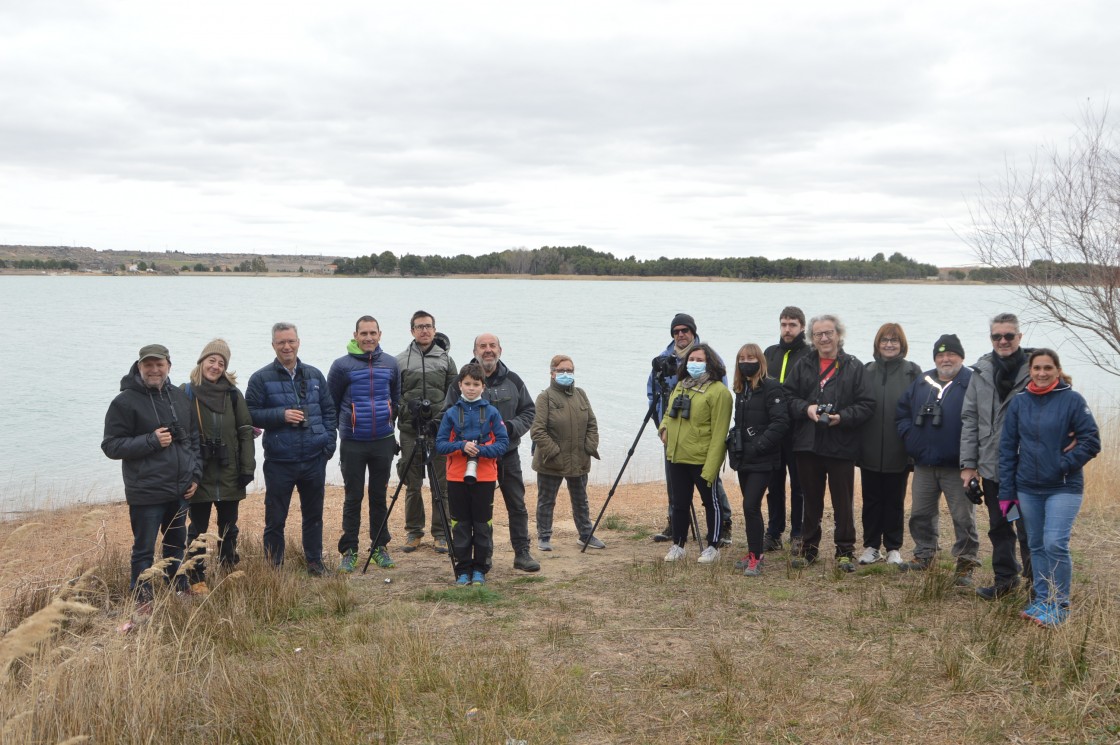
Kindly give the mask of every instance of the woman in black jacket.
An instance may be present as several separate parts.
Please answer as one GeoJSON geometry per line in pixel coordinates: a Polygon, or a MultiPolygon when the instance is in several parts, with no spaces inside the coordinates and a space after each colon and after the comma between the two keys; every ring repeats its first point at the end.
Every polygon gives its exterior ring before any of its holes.
{"type": "Polygon", "coordinates": [[[764,547],[764,526],[761,503],[774,470],[781,467],[781,445],[790,423],[785,391],[777,381],[767,376],[767,364],[761,346],[749,343],[742,346],[738,353],[733,385],[735,400],[733,427],[728,439],[730,464],[737,471],[742,494],[749,553],[738,564],[746,576],[761,575],[764,547]]]}

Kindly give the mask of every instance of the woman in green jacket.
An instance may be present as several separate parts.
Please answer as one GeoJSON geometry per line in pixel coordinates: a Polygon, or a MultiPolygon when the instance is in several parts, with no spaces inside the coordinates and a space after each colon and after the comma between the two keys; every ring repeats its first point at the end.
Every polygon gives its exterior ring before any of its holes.
{"type": "Polygon", "coordinates": [[[541,551],[551,551],[552,520],[555,503],[560,485],[566,479],[580,546],[586,543],[589,548],[602,549],[606,546],[590,533],[592,529],[586,487],[592,457],[599,458],[597,421],[585,392],[574,386],[574,363],[569,356],[560,354],[553,357],[550,363],[551,385],[536,397],[534,418],[530,431],[534,449],[532,467],[537,473],[538,497],[536,515],[539,547],[541,551]]]}
{"type": "Polygon", "coordinates": [[[237,525],[239,502],[246,497],[245,487],[255,479],[254,431],[245,397],[236,387],[236,374],[226,370],[231,356],[225,340],[215,339],[205,347],[190,375],[190,382],[181,386],[189,398],[199,429],[203,462],[203,476],[189,506],[188,551],[189,579],[195,592],[206,593],[204,563],[205,547],[194,545],[199,536],[208,531],[212,505],[217,511],[219,564],[228,569],[239,561],[236,547],[239,530],[237,525]]]}
{"type": "Polygon", "coordinates": [[[733,397],[722,381],[726,372],[725,366],[708,344],[699,344],[691,350],[686,360],[679,368],[677,384],[670,397],[670,403],[659,427],[659,432],[666,449],[671,492],[673,545],[665,557],[665,561],[678,561],[684,557],[694,488],[699,492],[705,511],[708,545],[697,560],[702,564],[718,561],[721,524],[724,519],[718,504],[712,497],[712,486],[723,463],[726,452],[726,439],[732,415],[733,397]]]}

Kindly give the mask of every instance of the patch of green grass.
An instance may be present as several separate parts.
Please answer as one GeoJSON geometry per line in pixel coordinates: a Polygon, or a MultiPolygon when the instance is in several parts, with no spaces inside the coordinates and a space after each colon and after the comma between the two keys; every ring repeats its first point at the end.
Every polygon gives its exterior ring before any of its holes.
{"type": "Polygon", "coordinates": [[[503,600],[501,595],[488,587],[473,585],[465,587],[453,587],[440,590],[427,589],[418,596],[420,600],[426,602],[446,602],[461,605],[479,604],[484,605],[495,605],[503,600]]]}
{"type": "Polygon", "coordinates": [[[519,576],[502,583],[508,586],[530,585],[542,583],[546,582],[546,578],[539,576],[519,576]]]}
{"type": "Polygon", "coordinates": [[[601,524],[602,527],[608,530],[624,532],[631,529],[631,527],[621,516],[615,515],[607,515],[603,520],[601,524]]]}

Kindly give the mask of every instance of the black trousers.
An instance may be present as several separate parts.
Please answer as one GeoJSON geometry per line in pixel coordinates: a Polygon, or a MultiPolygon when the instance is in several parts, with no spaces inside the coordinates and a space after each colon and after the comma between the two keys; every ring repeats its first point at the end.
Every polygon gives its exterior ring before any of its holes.
{"type": "Polygon", "coordinates": [[[989,529],[988,533],[992,546],[992,564],[996,587],[1014,586],[1018,584],[1020,574],[1025,578],[1029,587],[1033,584],[1033,577],[1025,518],[1011,523],[1002,513],[999,504],[999,482],[982,478],[982,486],[989,519],[989,529]],[[1018,542],[1022,565],[1016,560],[1015,551],[1016,542],[1018,542]]]}
{"type": "Polygon", "coordinates": [[[668,468],[672,498],[671,520],[674,544],[683,547],[687,540],[691,515],[691,508],[694,489],[699,492],[705,513],[708,542],[710,546],[718,546],[723,519],[718,500],[713,499],[713,488],[707,485],[701,476],[703,464],[687,464],[669,463],[668,468]]]}
{"type": "MultiPolygon", "coordinates": [[[[188,560],[206,553],[205,548],[189,548],[197,538],[208,531],[212,510],[217,512],[218,542],[218,560],[220,565],[227,569],[231,568],[239,562],[237,551],[239,500],[213,502],[190,502],[189,511],[189,525],[187,534],[188,560]]],[[[205,580],[205,559],[193,567],[188,573],[191,584],[205,580]]]]}
{"type": "Polygon", "coordinates": [[[344,498],[342,520],[342,535],[337,546],[340,554],[358,550],[364,487],[368,470],[369,532],[373,547],[385,547],[391,539],[385,519],[387,513],[386,494],[396,444],[394,437],[390,436],[370,442],[342,440],[339,447],[341,473],[344,480],[344,498]],[[379,534],[373,535],[379,526],[383,526],[379,534]]]}
{"type": "Polygon", "coordinates": [[[748,551],[756,556],[762,556],[764,541],[764,525],[761,507],[763,496],[772,479],[772,472],[766,471],[757,472],[747,471],[738,471],[738,477],[743,499],[743,508],[748,546],[748,551]]]}
{"type": "Polygon", "coordinates": [[[456,571],[458,575],[475,571],[486,574],[490,567],[490,559],[493,548],[493,532],[492,525],[495,482],[477,482],[472,484],[449,480],[447,484],[448,492],[448,504],[452,519],[451,529],[456,571]]]}
{"type": "Polygon", "coordinates": [[[861,468],[863,546],[878,549],[881,545],[888,551],[901,549],[903,544],[905,516],[905,501],[909,472],[887,473],[861,468]]]}
{"type": "Polygon", "coordinates": [[[856,535],[854,520],[854,461],[824,456],[809,452],[797,452],[797,467],[804,493],[804,513],[802,533],[804,556],[809,559],[815,559],[818,555],[822,533],[821,524],[823,515],[826,484],[831,497],[835,520],[834,539],[836,557],[846,556],[853,558],[856,535]]]}
{"type": "Polygon", "coordinates": [[[771,472],[771,480],[767,495],[767,509],[769,517],[766,534],[775,539],[779,539],[783,535],[786,525],[785,498],[786,474],[788,469],[790,493],[790,534],[792,539],[801,536],[803,516],[803,491],[790,438],[783,439],[781,454],[781,467],[771,472]]]}

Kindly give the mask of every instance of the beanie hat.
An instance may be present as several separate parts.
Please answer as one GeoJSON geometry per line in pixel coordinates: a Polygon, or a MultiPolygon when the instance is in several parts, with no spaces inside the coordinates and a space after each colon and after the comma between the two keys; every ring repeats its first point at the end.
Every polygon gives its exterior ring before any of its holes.
{"type": "Polygon", "coordinates": [[[943,334],[935,343],[933,350],[934,359],[939,353],[946,352],[952,352],[958,354],[962,359],[966,356],[963,347],[957,335],[953,334],[943,334]]]}
{"type": "Polygon", "coordinates": [[[672,334],[673,329],[679,326],[687,326],[695,336],[697,329],[695,321],[692,316],[684,313],[677,313],[673,318],[670,327],[670,333],[672,334]]]}
{"type": "Polygon", "coordinates": [[[230,350],[228,345],[223,339],[214,339],[204,347],[197,361],[199,364],[208,357],[215,354],[221,356],[224,360],[227,368],[230,360],[230,350]]]}

